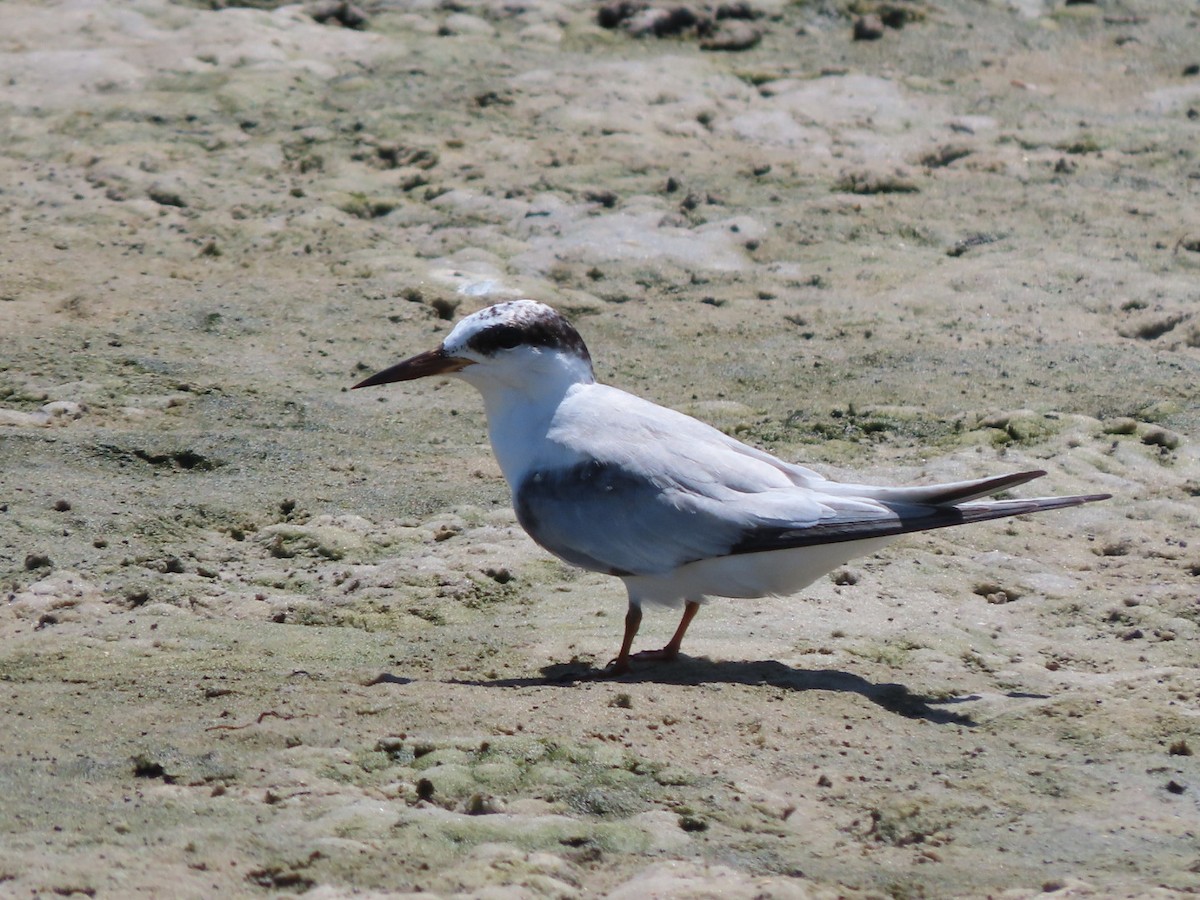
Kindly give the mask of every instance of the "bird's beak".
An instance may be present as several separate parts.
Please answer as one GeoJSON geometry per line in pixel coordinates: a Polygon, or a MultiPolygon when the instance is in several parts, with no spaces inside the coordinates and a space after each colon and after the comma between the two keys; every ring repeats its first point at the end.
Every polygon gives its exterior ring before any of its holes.
{"type": "Polygon", "coordinates": [[[394,365],[354,385],[354,389],[395,382],[412,380],[428,376],[450,374],[457,372],[469,365],[473,364],[471,360],[447,355],[443,347],[439,347],[433,350],[424,352],[394,365]]]}

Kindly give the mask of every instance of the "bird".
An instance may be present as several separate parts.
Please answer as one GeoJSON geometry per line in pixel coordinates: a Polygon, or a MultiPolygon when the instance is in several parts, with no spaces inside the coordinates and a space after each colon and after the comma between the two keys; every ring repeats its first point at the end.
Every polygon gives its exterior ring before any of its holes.
{"type": "Polygon", "coordinates": [[[697,419],[596,380],[590,354],[579,332],[552,307],[529,298],[493,304],[461,319],[436,348],[414,355],[353,385],[357,389],[436,376],[453,376],[475,387],[483,398],[491,447],[511,493],[517,521],[537,544],[570,565],[622,579],[629,601],[618,655],[602,671],[614,677],[630,672],[632,661],[673,661],[700,606],[710,597],[745,599],[792,595],[851,559],[875,553],[902,534],[1080,505],[1110,498],[1109,494],[982,500],[1047,474],[1040,469],[934,485],[880,486],[835,481],[746,444],[697,419]],[[677,629],[662,649],[632,653],[646,603],[683,609],[677,629]]]}

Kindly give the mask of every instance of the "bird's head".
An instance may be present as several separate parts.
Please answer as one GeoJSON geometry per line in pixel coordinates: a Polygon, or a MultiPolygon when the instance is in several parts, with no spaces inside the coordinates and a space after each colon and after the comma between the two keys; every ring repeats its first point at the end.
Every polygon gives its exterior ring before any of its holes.
{"type": "Polygon", "coordinates": [[[474,385],[486,396],[494,389],[535,391],[593,381],[591,358],[579,333],[553,308],[534,300],[522,299],[497,304],[483,309],[461,320],[438,347],[409,358],[354,385],[359,388],[435,375],[456,375],[474,385]]]}

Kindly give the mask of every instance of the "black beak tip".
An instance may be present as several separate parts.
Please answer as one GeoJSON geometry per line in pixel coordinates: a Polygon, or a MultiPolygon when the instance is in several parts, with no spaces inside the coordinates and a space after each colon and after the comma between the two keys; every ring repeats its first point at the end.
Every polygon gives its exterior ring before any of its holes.
{"type": "Polygon", "coordinates": [[[422,353],[398,363],[363,380],[352,386],[351,390],[402,381],[409,381],[433,375],[453,374],[471,363],[467,360],[447,356],[442,346],[433,350],[422,353]]]}
{"type": "Polygon", "coordinates": [[[350,390],[355,390],[366,387],[369,387],[379,383],[376,379],[378,378],[378,373],[377,375],[373,375],[351,386],[350,390]]]}

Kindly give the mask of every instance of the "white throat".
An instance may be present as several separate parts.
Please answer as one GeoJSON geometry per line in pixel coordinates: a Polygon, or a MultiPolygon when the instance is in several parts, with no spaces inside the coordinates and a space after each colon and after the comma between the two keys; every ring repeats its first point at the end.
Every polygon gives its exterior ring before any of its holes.
{"type": "Polygon", "coordinates": [[[550,448],[547,436],[557,410],[569,393],[574,390],[594,383],[590,362],[573,355],[555,352],[519,355],[524,357],[469,366],[457,374],[481,393],[488,421],[489,438],[496,458],[510,488],[516,489],[525,475],[550,448]]]}

